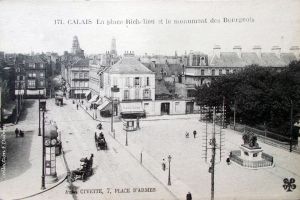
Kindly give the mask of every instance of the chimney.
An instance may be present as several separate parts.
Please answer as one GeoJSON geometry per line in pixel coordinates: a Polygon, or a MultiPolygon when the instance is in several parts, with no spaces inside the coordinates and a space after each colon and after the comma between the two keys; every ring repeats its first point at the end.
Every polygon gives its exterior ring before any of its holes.
{"type": "Polygon", "coordinates": [[[259,59],[260,57],[261,59],[261,47],[258,45],[257,45],[253,47],[253,51],[255,52],[259,59]]]}
{"type": "Polygon", "coordinates": [[[189,56],[188,63],[189,66],[193,66],[193,54],[194,56],[193,50],[190,50],[189,56]]]}
{"type": "Polygon", "coordinates": [[[218,57],[219,58],[220,58],[220,54],[221,48],[219,45],[215,45],[213,49],[213,55],[218,57]]]}
{"type": "Polygon", "coordinates": [[[242,50],[241,46],[234,46],[233,49],[234,52],[237,53],[238,57],[241,58],[241,50],[242,50]]]}
{"type": "Polygon", "coordinates": [[[300,48],[297,46],[293,46],[290,48],[290,52],[294,54],[297,60],[299,60],[300,56],[299,49],[300,51],[300,48]]]}
{"type": "Polygon", "coordinates": [[[274,52],[278,58],[280,58],[281,48],[278,46],[273,46],[271,50],[273,54],[274,52]]]}

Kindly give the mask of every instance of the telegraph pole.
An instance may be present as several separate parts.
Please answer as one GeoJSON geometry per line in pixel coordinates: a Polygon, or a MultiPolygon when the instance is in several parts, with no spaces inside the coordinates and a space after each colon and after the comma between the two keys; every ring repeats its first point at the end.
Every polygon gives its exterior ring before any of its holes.
{"type": "Polygon", "coordinates": [[[215,106],[213,109],[213,125],[212,142],[212,150],[211,167],[211,200],[214,200],[214,180],[215,164],[215,159],[216,147],[215,130],[215,106]]]}
{"type": "Polygon", "coordinates": [[[293,101],[291,100],[290,99],[291,103],[290,118],[290,150],[288,151],[292,152],[292,146],[293,132],[293,101]]]}
{"type": "Polygon", "coordinates": [[[223,96],[223,103],[222,110],[223,114],[222,115],[222,128],[225,128],[225,96],[223,96]]]}
{"type": "Polygon", "coordinates": [[[38,103],[39,101],[38,106],[39,120],[39,125],[38,132],[38,136],[41,136],[41,130],[40,123],[41,125],[40,121],[41,121],[40,117],[41,119],[40,114],[40,90],[39,92],[39,96],[38,103]]]}
{"type": "Polygon", "coordinates": [[[42,129],[43,127],[42,143],[42,149],[43,147],[42,152],[42,182],[41,189],[44,190],[45,188],[45,117],[44,115],[45,113],[43,109],[43,125],[42,129]]]}

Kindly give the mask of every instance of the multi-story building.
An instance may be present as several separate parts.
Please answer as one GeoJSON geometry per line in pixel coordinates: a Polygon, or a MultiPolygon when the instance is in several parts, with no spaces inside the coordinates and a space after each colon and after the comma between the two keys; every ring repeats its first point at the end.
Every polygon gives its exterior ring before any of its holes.
{"type": "Polygon", "coordinates": [[[89,88],[89,59],[78,59],[78,60],[70,65],[68,69],[67,84],[67,89],[69,97],[74,98],[78,98],[80,99],[85,98],[85,93],[88,92],[89,88]]]}
{"type": "Polygon", "coordinates": [[[299,59],[299,47],[295,46],[291,48],[289,53],[282,53],[281,48],[277,46],[273,46],[270,52],[262,52],[260,46],[254,46],[252,52],[243,52],[241,46],[234,46],[232,52],[221,52],[221,46],[215,46],[213,50],[213,54],[210,58],[207,54],[196,52],[191,52],[188,57],[188,61],[186,66],[185,66],[183,82],[186,87],[187,92],[187,96],[193,96],[195,90],[195,86],[210,83],[212,79],[218,76],[234,73],[241,70],[247,66],[256,65],[271,68],[279,71],[283,69],[288,66],[291,61],[299,59]]]}
{"type": "Polygon", "coordinates": [[[132,52],[124,54],[124,58],[123,58],[118,62],[110,67],[100,72],[100,92],[101,104],[98,108],[98,110],[104,109],[107,104],[111,102],[111,98],[115,99],[114,114],[119,116],[119,112],[122,115],[143,115],[145,110],[146,113],[150,113],[155,99],[155,74],[146,67],[139,62],[132,52]],[[112,92],[112,87],[116,87],[120,90],[112,92]]]}
{"type": "Polygon", "coordinates": [[[47,75],[47,62],[42,59],[39,55],[36,55],[32,56],[26,57],[24,63],[19,65],[16,69],[17,75],[17,79],[16,79],[18,82],[18,75],[19,77],[19,81],[22,83],[24,80],[24,73],[23,69],[21,69],[24,65],[25,69],[25,96],[28,98],[33,97],[37,97],[40,95],[45,97],[46,95],[47,81],[46,73],[47,75]]]}

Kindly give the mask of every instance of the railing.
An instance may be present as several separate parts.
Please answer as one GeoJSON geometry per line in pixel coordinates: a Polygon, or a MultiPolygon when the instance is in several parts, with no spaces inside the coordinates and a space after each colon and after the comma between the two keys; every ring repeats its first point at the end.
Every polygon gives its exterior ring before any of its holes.
{"type": "Polygon", "coordinates": [[[265,153],[262,153],[262,157],[263,159],[268,161],[272,163],[273,163],[273,157],[265,153]]]}
{"type": "Polygon", "coordinates": [[[255,168],[268,167],[273,165],[273,157],[265,153],[262,153],[262,159],[264,160],[256,161],[252,161],[244,160],[240,158],[241,154],[241,152],[240,150],[230,151],[230,159],[240,165],[246,167],[251,168],[255,168]]]}

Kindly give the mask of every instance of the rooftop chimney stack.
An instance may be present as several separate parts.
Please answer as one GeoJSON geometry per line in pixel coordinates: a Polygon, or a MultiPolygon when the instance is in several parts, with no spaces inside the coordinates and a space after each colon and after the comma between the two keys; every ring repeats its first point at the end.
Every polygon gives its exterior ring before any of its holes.
{"type": "Polygon", "coordinates": [[[237,52],[238,57],[241,58],[241,54],[242,48],[241,46],[234,46],[233,49],[236,54],[237,52]]]}
{"type": "Polygon", "coordinates": [[[218,57],[216,58],[220,58],[220,54],[221,48],[219,45],[215,45],[213,49],[213,55],[216,56],[218,57]]]}
{"type": "Polygon", "coordinates": [[[274,54],[275,52],[275,55],[279,58],[280,58],[281,48],[278,46],[273,46],[271,50],[274,54]]]}
{"type": "Polygon", "coordinates": [[[253,51],[255,52],[259,59],[260,57],[261,59],[261,47],[258,45],[257,45],[253,47],[253,51]]]}
{"type": "Polygon", "coordinates": [[[299,52],[300,48],[297,46],[293,46],[290,48],[290,52],[294,54],[297,60],[299,60],[300,56],[300,50],[299,52]]]}

